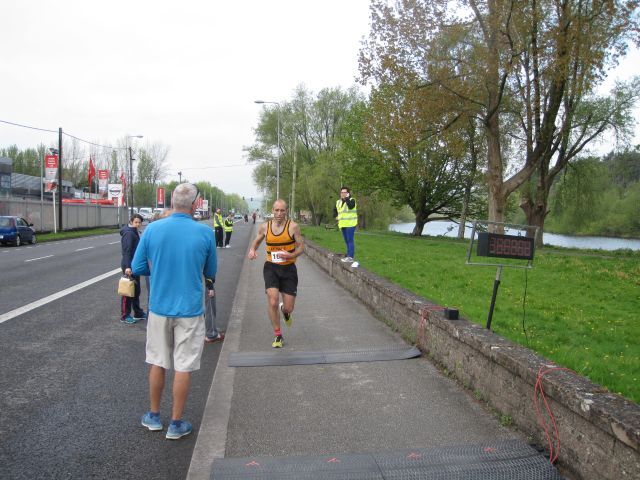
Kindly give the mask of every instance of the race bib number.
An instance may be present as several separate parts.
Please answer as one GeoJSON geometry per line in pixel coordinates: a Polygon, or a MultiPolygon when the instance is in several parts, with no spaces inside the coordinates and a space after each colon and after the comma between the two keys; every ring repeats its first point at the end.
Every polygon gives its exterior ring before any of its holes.
{"type": "Polygon", "coordinates": [[[271,254],[271,258],[273,263],[282,263],[286,261],[287,259],[282,257],[282,254],[286,252],[283,251],[272,251],[271,254]]]}

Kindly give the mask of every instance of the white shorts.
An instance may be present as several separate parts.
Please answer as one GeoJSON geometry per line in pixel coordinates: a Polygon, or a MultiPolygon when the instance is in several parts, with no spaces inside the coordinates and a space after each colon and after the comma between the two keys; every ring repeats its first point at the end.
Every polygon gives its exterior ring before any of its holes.
{"type": "Polygon", "coordinates": [[[199,369],[201,357],[204,345],[205,329],[204,314],[196,317],[166,317],[149,312],[147,324],[146,363],[159,366],[165,369],[171,369],[173,364],[174,370],[180,372],[191,372],[199,369]]]}

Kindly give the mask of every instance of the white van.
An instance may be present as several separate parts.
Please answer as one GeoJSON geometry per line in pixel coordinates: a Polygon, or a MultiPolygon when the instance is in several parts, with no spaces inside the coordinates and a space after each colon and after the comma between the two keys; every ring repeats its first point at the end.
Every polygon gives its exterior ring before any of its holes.
{"type": "Polygon", "coordinates": [[[152,218],[153,214],[153,210],[149,207],[141,207],[138,209],[138,213],[142,216],[144,220],[149,220],[152,218]]]}

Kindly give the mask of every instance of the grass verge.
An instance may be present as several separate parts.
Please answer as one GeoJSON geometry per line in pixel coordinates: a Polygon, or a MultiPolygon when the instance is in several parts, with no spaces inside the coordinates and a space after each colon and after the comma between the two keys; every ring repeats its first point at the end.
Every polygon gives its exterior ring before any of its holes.
{"type": "MultiPolygon", "coordinates": [[[[531,349],[543,356],[573,370],[612,391],[640,403],[640,324],[637,319],[640,308],[640,255],[636,252],[584,252],[574,249],[537,250],[533,270],[503,268],[491,329],[502,336],[531,349]]],[[[485,325],[497,268],[465,265],[468,242],[438,237],[414,237],[396,232],[356,232],[356,257],[363,267],[399,285],[441,305],[458,308],[462,316],[470,321],[485,325]]],[[[304,235],[312,241],[334,252],[344,252],[344,243],[339,231],[304,226],[302,230],[304,235]]]]}
{"type": "Polygon", "coordinates": [[[37,243],[47,242],[91,236],[109,234],[117,233],[120,230],[117,228],[95,228],[95,229],[64,231],[53,233],[37,234],[37,243]]]}

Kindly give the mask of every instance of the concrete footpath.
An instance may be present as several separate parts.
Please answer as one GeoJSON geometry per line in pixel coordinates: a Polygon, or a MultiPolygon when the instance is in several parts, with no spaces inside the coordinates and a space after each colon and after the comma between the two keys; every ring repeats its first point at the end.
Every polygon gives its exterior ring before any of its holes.
{"type": "MultiPolygon", "coordinates": [[[[273,333],[267,316],[262,271],[264,252],[262,247],[258,260],[244,262],[228,328],[195,446],[187,479],[192,480],[209,479],[216,459],[234,457],[348,454],[396,451],[402,449],[438,447],[489,442],[519,438],[516,433],[504,427],[471,396],[439,371],[425,358],[394,361],[291,366],[233,368],[227,365],[232,352],[272,351],[273,333]]],[[[282,327],[286,351],[360,350],[405,345],[404,341],[303,255],[298,261],[299,285],[292,328],[282,327]]]]}

